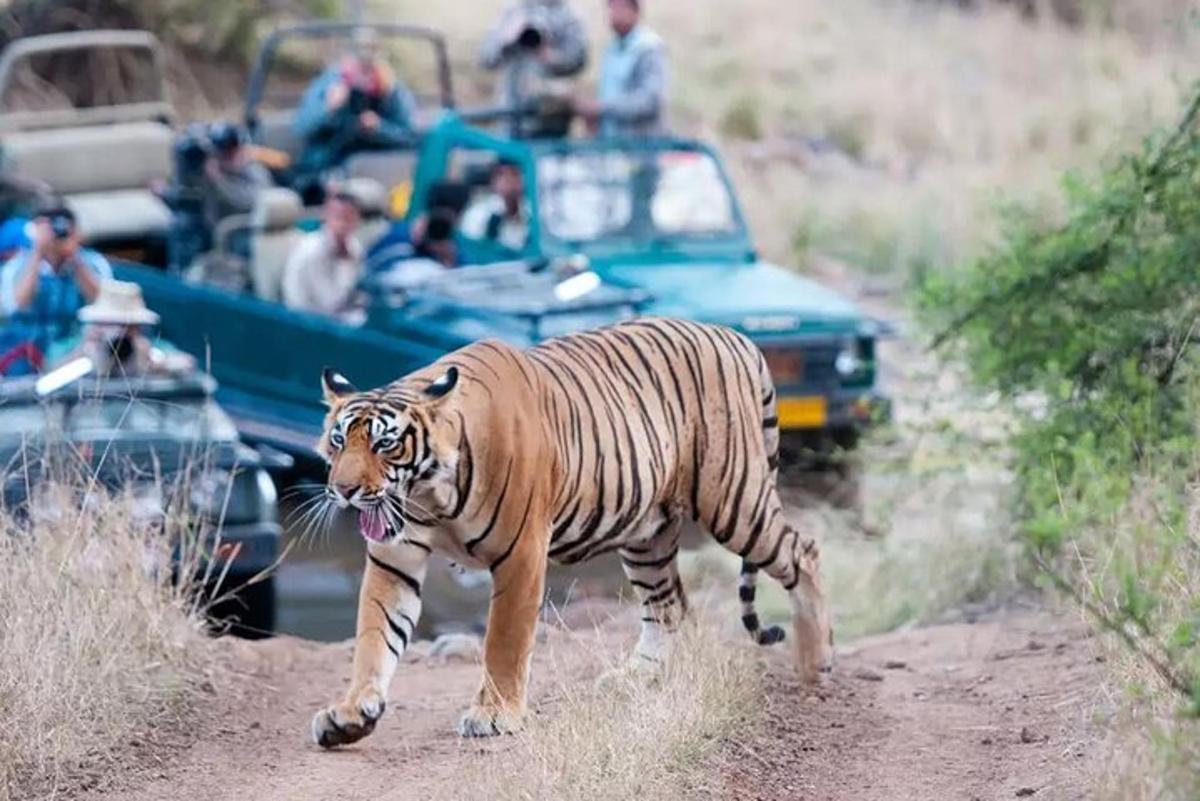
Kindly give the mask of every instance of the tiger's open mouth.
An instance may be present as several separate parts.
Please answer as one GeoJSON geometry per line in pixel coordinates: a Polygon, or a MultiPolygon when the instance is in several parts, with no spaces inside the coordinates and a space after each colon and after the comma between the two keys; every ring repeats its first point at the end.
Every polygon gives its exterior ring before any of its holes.
{"type": "Polygon", "coordinates": [[[359,518],[360,531],[364,538],[370,541],[380,543],[388,542],[396,536],[398,532],[390,523],[384,513],[382,507],[375,507],[367,509],[360,509],[359,518]]]}

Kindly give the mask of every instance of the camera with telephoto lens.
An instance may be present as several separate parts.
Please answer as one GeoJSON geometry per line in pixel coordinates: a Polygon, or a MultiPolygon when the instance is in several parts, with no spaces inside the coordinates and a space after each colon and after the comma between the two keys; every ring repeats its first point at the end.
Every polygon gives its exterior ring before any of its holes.
{"type": "Polygon", "coordinates": [[[358,87],[351,87],[346,102],[347,109],[355,116],[361,115],[363,113],[369,111],[380,112],[381,103],[381,99],[376,95],[369,93],[358,87]]]}
{"type": "Polygon", "coordinates": [[[520,29],[516,37],[510,44],[520,49],[533,51],[539,49],[546,40],[548,27],[544,14],[540,13],[541,9],[535,9],[526,13],[524,25],[520,29]]]}
{"type": "Polygon", "coordinates": [[[523,49],[530,50],[536,50],[540,48],[544,39],[544,35],[539,27],[532,25],[528,25],[522,29],[516,40],[517,46],[523,49]]]}
{"type": "Polygon", "coordinates": [[[193,179],[202,175],[206,160],[212,148],[206,130],[203,126],[192,125],[177,137],[173,150],[175,174],[174,179],[177,184],[188,184],[193,179]]]}
{"type": "Polygon", "coordinates": [[[117,364],[126,364],[134,354],[135,350],[135,345],[132,338],[127,334],[124,333],[115,339],[109,341],[109,349],[117,364]]]}

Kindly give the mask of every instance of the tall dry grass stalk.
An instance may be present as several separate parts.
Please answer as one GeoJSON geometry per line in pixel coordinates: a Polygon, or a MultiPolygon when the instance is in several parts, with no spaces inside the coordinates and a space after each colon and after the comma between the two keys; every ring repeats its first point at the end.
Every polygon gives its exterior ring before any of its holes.
{"type": "Polygon", "coordinates": [[[0,798],[19,799],[69,797],[84,783],[103,777],[104,768],[138,741],[152,741],[157,728],[177,721],[186,713],[206,660],[201,623],[181,589],[171,584],[171,545],[161,526],[146,526],[132,497],[111,498],[93,493],[80,508],[76,488],[71,488],[43,506],[58,511],[25,521],[0,512],[0,798]]]}
{"type": "Polygon", "coordinates": [[[633,798],[672,799],[690,797],[702,775],[702,762],[724,739],[736,735],[754,722],[762,706],[761,668],[756,665],[753,647],[744,636],[736,637],[727,625],[737,614],[701,608],[679,634],[670,664],[654,679],[612,662],[617,650],[598,633],[569,635],[571,641],[556,644],[568,650],[572,667],[561,664],[551,643],[550,665],[536,672],[534,680],[550,698],[510,749],[472,765],[469,785],[476,796],[503,801],[558,801],[622,801],[633,798]],[[588,665],[577,665],[580,651],[596,654],[588,665]],[[578,641],[595,635],[595,647],[578,641]]]}

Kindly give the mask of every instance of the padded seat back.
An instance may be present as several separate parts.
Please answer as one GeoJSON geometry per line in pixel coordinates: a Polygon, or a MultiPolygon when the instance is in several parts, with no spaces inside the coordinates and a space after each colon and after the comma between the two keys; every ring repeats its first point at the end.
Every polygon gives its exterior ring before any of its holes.
{"type": "Polygon", "coordinates": [[[45,182],[57,194],[67,195],[120,190],[146,190],[153,181],[166,179],[171,175],[173,134],[168,126],[159,122],[144,121],[118,124],[7,133],[1,140],[6,163],[16,174],[45,182]]]}
{"type": "Polygon", "coordinates": [[[283,275],[289,255],[303,234],[295,227],[303,212],[303,206],[299,195],[291,190],[283,188],[270,188],[259,193],[254,208],[251,213],[251,226],[253,230],[251,280],[255,294],[262,299],[277,302],[281,300],[283,275]]]}

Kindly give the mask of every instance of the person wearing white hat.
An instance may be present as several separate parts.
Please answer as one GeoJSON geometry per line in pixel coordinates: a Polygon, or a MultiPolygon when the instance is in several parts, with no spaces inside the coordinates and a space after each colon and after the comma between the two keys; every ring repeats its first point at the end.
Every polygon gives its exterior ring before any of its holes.
{"type": "Polygon", "coordinates": [[[46,360],[54,366],[85,356],[92,361],[97,375],[105,377],[179,373],[194,369],[195,361],[186,354],[166,351],[155,346],[142,330],[143,326],[158,325],[159,315],[145,305],[140,286],[135,283],[109,279],[101,282],[94,302],[81,308],[76,316],[84,325],[82,336],[76,343],[59,343],[60,352],[69,348],[69,352],[57,359],[53,347],[46,360]]]}

